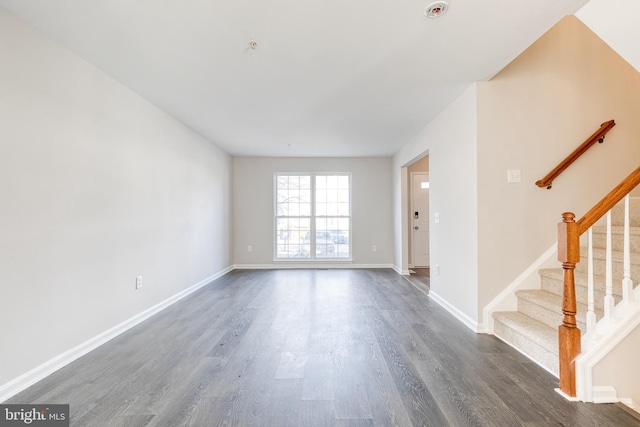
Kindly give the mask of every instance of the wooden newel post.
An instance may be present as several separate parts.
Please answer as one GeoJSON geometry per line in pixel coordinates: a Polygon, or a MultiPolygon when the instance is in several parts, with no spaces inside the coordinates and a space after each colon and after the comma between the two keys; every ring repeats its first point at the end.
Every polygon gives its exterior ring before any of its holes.
{"type": "Polygon", "coordinates": [[[560,388],[567,395],[575,397],[576,393],[575,359],[581,350],[581,334],[576,325],[576,304],[574,270],[580,258],[580,250],[578,225],[575,221],[575,214],[566,211],[563,215],[563,222],[558,224],[558,260],[563,264],[564,274],[563,305],[562,310],[564,315],[563,322],[559,327],[559,366],[560,388]]]}

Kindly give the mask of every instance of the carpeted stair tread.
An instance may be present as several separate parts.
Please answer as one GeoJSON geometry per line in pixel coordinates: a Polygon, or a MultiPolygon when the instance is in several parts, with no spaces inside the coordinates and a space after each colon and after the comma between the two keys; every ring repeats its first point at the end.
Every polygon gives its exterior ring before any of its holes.
{"type": "MultiPolygon", "coordinates": [[[[612,249],[615,251],[622,251],[624,246],[624,226],[612,226],[612,249]]],[[[606,248],[606,226],[593,226],[593,247],[604,249],[606,248]]],[[[640,227],[630,227],[630,247],[632,255],[640,253],[640,227]]],[[[586,253],[586,247],[581,249],[582,252],[586,253]]]]}
{"type": "MultiPolygon", "coordinates": [[[[630,215],[630,226],[640,226],[640,207],[639,198],[632,196],[629,211],[630,215]]],[[[623,201],[618,204],[612,209],[612,225],[624,225],[624,203],[623,201]]]]}
{"type": "MultiPolygon", "coordinates": [[[[606,249],[600,248],[593,248],[593,256],[594,260],[606,260],[606,249]]],[[[620,250],[612,250],[612,262],[617,262],[622,263],[624,258],[624,253],[620,250]]],[[[636,264],[640,265],[640,254],[632,252],[630,259],[632,264],[636,264]]],[[[580,256],[586,260],[588,253],[586,247],[582,247],[580,252],[580,256]]],[[[582,264],[585,265],[588,263],[582,261],[578,265],[582,264]]]]}
{"type": "Polygon", "coordinates": [[[556,330],[521,313],[515,312],[494,312],[494,319],[498,320],[504,324],[508,325],[514,330],[521,333],[526,333],[534,341],[543,347],[557,354],[558,352],[557,332],[556,330]]]}
{"type": "MultiPolygon", "coordinates": [[[[542,277],[546,277],[563,282],[564,278],[564,272],[562,268],[548,268],[546,269],[540,269],[538,274],[542,277]]],[[[576,270],[574,273],[574,278],[576,287],[582,287],[587,288],[588,279],[588,275],[586,271],[580,271],[576,270]]],[[[621,296],[621,285],[622,277],[617,277],[613,276],[613,294],[616,295],[621,296]]],[[[605,282],[604,274],[600,275],[594,274],[594,285],[596,288],[600,287],[604,288],[605,282]]]]}
{"type": "Polygon", "coordinates": [[[557,375],[558,369],[557,365],[558,361],[558,339],[557,330],[535,320],[519,312],[496,312],[493,314],[494,322],[494,332],[499,338],[513,346],[557,375]]]}
{"type": "MultiPolygon", "coordinates": [[[[612,235],[624,235],[624,225],[612,225],[612,235]]],[[[593,225],[593,233],[597,233],[606,234],[606,225],[593,225]]],[[[630,236],[640,236],[640,226],[630,226],[630,236]]]]}
{"type": "MultiPolygon", "coordinates": [[[[522,290],[515,292],[518,299],[518,310],[529,317],[552,328],[557,328],[562,322],[563,315],[562,310],[562,297],[556,294],[542,290],[522,290]]],[[[586,314],[588,309],[586,304],[577,303],[577,309],[576,320],[580,329],[584,333],[586,329],[586,314]]],[[[601,310],[596,310],[596,316],[602,315],[601,310]]]]}
{"type": "MultiPolygon", "coordinates": [[[[562,322],[562,299],[564,272],[559,262],[558,268],[539,269],[540,289],[520,290],[515,293],[518,303],[518,311],[493,313],[494,334],[558,376],[558,327],[562,322]]],[[[605,292],[606,236],[605,220],[601,220],[593,229],[594,287],[596,314],[601,319],[603,312],[603,301],[605,292]]],[[[623,268],[624,225],[624,203],[619,203],[612,211],[612,240],[613,294],[617,302],[621,300],[623,268]]],[[[581,261],[577,264],[574,272],[576,287],[577,310],[576,319],[579,328],[584,333],[586,329],[588,268],[586,247],[581,247],[581,261]]],[[[631,277],[636,284],[640,278],[640,198],[631,198],[630,217],[631,277]]]]}
{"type": "MultiPolygon", "coordinates": [[[[547,269],[539,269],[539,275],[543,277],[547,277],[558,280],[563,281],[564,276],[564,272],[562,268],[551,268],[547,269]]],[[[574,278],[576,286],[587,287],[588,279],[588,273],[585,271],[574,270],[574,278]]],[[[600,275],[594,273],[594,285],[596,288],[600,286],[604,288],[605,282],[605,278],[604,273],[600,275]]],[[[613,287],[614,285],[613,293],[616,294],[621,295],[621,291],[617,293],[616,288],[620,288],[620,284],[622,280],[622,276],[617,277],[613,275],[613,287]]]]}

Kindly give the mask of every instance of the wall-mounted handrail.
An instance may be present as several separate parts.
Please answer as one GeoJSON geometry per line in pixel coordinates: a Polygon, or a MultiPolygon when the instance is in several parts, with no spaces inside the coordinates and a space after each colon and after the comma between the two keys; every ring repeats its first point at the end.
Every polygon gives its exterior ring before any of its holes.
{"type": "Polygon", "coordinates": [[[563,213],[563,222],[558,224],[558,259],[562,264],[564,271],[563,300],[563,323],[558,327],[559,337],[559,366],[560,388],[565,394],[576,397],[576,382],[575,359],[581,352],[581,334],[576,324],[576,300],[574,270],[576,265],[580,260],[580,235],[586,231],[608,212],[638,185],[640,185],[640,167],[638,167],[580,219],[576,223],[574,214],[570,212],[563,213]]]}
{"type": "Polygon", "coordinates": [[[602,124],[600,128],[558,165],[542,179],[538,180],[535,184],[539,187],[546,187],[547,189],[551,189],[553,180],[557,177],[592,146],[597,142],[602,143],[606,134],[611,128],[615,126],[615,122],[613,119],[602,124]]]}

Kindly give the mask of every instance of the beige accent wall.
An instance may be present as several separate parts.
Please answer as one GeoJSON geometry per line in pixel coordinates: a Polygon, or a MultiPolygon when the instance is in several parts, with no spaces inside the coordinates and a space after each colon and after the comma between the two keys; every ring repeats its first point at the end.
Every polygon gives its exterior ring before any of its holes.
{"type": "Polygon", "coordinates": [[[408,169],[409,173],[416,172],[428,172],[429,170],[429,159],[428,155],[426,155],[408,166],[408,169]]]}
{"type": "Polygon", "coordinates": [[[478,302],[480,310],[556,240],[556,225],[561,219],[562,212],[571,211],[581,215],[640,164],[640,74],[575,17],[567,16],[490,81],[478,83],[478,236],[479,250],[478,271],[479,287],[478,302]],[[601,123],[615,118],[617,125],[608,135],[604,144],[595,146],[554,182],[551,191],[533,185],[599,127],[601,123]],[[518,184],[507,184],[508,169],[520,169],[523,181],[518,184]]]}

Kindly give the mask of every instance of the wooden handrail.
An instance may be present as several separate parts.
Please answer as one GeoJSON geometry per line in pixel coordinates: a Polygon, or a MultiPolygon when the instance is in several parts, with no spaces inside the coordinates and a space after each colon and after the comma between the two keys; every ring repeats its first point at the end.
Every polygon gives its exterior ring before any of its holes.
{"type": "Polygon", "coordinates": [[[577,221],[580,235],[586,231],[592,226],[627,195],[631,191],[640,184],[640,167],[638,167],[599,202],[580,219],[577,221]]]}
{"type": "Polygon", "coordinates": [[[638,167],[580,219],[576,223],[574,214],[570,212],[562,213],[563,221],[558,224],[558,259],[562,264],[564,272],[563,297],[563,323],[558,327],[559,350],[559,365],[560,387],[561,391],[572,397],[576,396],[575,358],[581,353],[581,333],[576,324],[576,302],[574,269],[580,258],[580,236],[592,226],[637,186],[640,185],[640,167],[638,167]]]}
{"type": "Polygon", "coordinates": [[[546,176],[535,183],[538,187],[546,187],[547,189],[551,189],[553,180],[557,177],[592,146],[597,142],[602,143],[607,132],[616,125],[613,119],[602,124],[600,128],[566,158],[560,163],[550,172],[546,176]]]}

